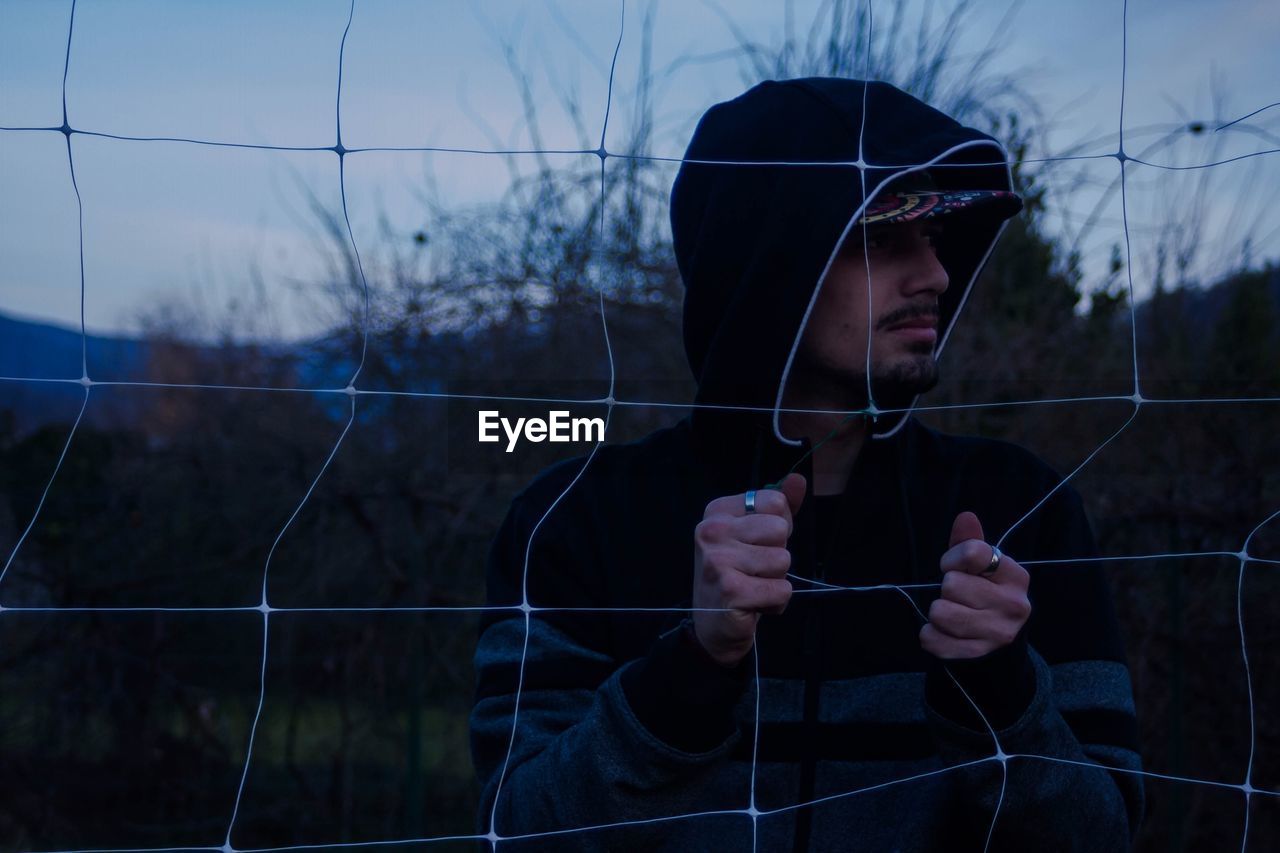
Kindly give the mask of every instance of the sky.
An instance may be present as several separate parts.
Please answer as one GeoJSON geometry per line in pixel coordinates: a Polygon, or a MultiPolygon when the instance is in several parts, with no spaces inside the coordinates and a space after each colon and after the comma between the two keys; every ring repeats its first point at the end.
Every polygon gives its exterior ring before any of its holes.
{"type": "MultiPolygon", "coordinates": [[[[655,94],[657,125],[651,155],[679,158],[703,109],[744,89],[741,63],[731,54],[739,38],[775,46],[787,33],[786,2],[627,2],[540,0],[516,2],[356,0],[342,61],[341,142],[346,146],[593,149],[600,143],[612,54],[623,24],[605,148],[626,152],[641,54],[642,18],[654,14],[653,66],[668,71],[655,94]],[[539,118],[538,142],[528,132],[515,68],[526,78],[539,118]]],[[[85,316],[90,331],[128,333],[169,306],[214,313],[256,288],[272,307],[277,334],[303,338],[323,325],[310,298],[328,263],[309,200],[342,209],[335,152],[258,150],[174,142],[119,140],[76,134],[71,143],[77,184],[83,201],[85,316]]],[[[1280,106],[1216,134],[1211,128],[1280,99],[1280,29],[1271,0],[1207,3],[1190,0],[1130,0],[1127,14],[1128,54],[1122,63],[1122,2],[1115,0],[982,2],[969,14],[961,45],[976,52],[1002,32],[994,68],[1013,75],[1049,124],[1029,158],[1115,152],[1123,79],[1126,153],[1166,165],[1188,165],[1280,148],[1280,106]],[[1206,133],[1166,136],[1193,119],[1209,122],[1206,133]]],[[[191,0],[79,0],[65,88],[69,124],[77,130],[136,137],[161,136],[288,148],[335,145],[339,54],[350,0],[191,0]]],[[[77,208],[63,135],[45,130],[0,130],[0,312],[78,327],[80,291],[77,208]]],[[[1192,268],[1210,278],[1252,226],[1255,258],[1279,257],[1280,215],[1262,188],[1280,185],[1280,155],[1261,155],[1205,170],[1174,171],[1129,164],[1125,190],[1138,294],[1152,281],[1155,246],[1202,181],[1210,181],[1198,228],[1206,246],[1192,268]]],[[[426,177],[446,206],[464,208],[500,197],[509,182],[508,162],[487,153],[363,152],[346,157],[347,204],[357,244],[373,255],[385,222],[396,235],[422,228],[426,177]]],[[[60,126],[63,75],[71,0],[0,0],[0,129],[60,126]]],[[[1097,275],[1124,234],[1119,194],[1104,195],[1121,168],[1115,158],[1059,162],[1048,176],[1060,188],[1046,222],[1070,238],[1095,204],[1102,205],[1098,223],[1083,242],[1086,272],[1097,275]]],[[[935,17],[956,4],[908,0],[909,21],[932,5],[935,17]]],[[[789,17],[802,26],[818,4],[796,0],[789,17]]],[[[884,27],[893,6],[871,0],[876,22],[884,27]]],[[[569,153],[552,159],[565,165],[594,157],[569,153]]],[[[509,158],[517,170],[531,167],[532,155],[509,158]]]]}

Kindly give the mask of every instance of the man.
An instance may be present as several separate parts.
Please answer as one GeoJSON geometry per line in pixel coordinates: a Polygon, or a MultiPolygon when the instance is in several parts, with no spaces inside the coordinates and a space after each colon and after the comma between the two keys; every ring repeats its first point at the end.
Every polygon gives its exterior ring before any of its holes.
{"type": "Polygon", "coordinates": [[[812,78],[762,84],[702,117],[672,191],[671,214],[677,260],[685,284],[684,343],[699,388],[694,413],[673,427],[553,466],[516,497],[489,554],[490,602],[546,609],[495,612],[483,627],[476,655],[478,690],[472,717],[473,754],[483,788],[481,822],[505,850],[1127,850],[1143,808],[1131,691],[1106,586],[1094,563],[1042,564],[1096,554],[1079,496],[1037,457],[1008,443],[938,434],[909,417],[910,406],[937,378],[936,357],[1005,220],[1020,208],[1000,145],[885,83],[812,78]]]}

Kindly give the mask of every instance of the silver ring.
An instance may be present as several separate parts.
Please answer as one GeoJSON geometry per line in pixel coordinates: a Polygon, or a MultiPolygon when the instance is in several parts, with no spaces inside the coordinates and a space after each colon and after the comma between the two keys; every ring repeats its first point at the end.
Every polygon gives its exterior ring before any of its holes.
{"type": "Polygon", "coordinates": [[[988,566],[980,573],[988,577],[996,572],[999,566],[1002,556],[1002,552],[994,545],[992,545],[992,556],[988,566]]]}
{"type": "Polygon", "coordinates": [[[748,515],[756,512],[755,499],[756,501],[756,490],[748,490],[745,494],[745,511],[748,515]]]}

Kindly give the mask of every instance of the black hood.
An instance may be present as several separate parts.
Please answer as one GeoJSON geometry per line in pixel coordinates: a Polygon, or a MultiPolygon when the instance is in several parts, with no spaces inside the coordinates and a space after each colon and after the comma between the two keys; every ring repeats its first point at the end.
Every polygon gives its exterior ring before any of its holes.
{"type": "MultiPolygon", "coordinates": [[[[784,384],[819,284],[843,237],[871,198],[895,177],[927,167],[940,189],[1012,189],[1006,151],[992,137],[966,126],[887,83],[836,78],[805,78],[761,83],[740,96],[710,108],[698,124],[673,187],[670,207],[675,253],[684,284],[683,336],[688,362],[699,385],[691,425],[701,451],[721,458],[738,479],[748,475],[740,467],[753,464],[752,476],[780,474],[809,447],[807,440],[781,435],[778,416],[784,384]],[[864,193],[859,161],[866,163],[864,193]]],[[[958,314],[1004,223],[996,216],[967,215],[948,228],[938,255],[952,282],[941,298],[937,355],[945,344],[958,314]]],[[[892,436],[909,414],[881,415],[874,427],[875,437],[892,436]]]]}

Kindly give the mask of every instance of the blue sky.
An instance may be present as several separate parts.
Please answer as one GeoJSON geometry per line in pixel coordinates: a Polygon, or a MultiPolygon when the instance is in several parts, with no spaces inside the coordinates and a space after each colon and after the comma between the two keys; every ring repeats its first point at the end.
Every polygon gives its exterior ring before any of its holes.
{"type": "MultiPolygon", "coordinates": [[[[308,296],[327,263],[306,208],[309,193],[331,208],[339,203],[337,157],[331,152],[279,152],[74,136],[73,150],[84,207],[86,318],[90,330],[129,331],[168,303],[211,313],[254,286],[264,291],[284,335],[304,335],[324,324],[308,296]]],[[[138,0],[80,0],[66,89],[69,120],[78,129],[133,136],[171,136],[282,146],[333,145],[339,44],[347,18],[348,0],[142,2],[138,0]]],[[[622,15],[619,2],[404,2],[357,0],[345,56],[342,119],[345,146],[529,147],[533,142],[522,120],[520,94],[501,47],[506,40],[538,106],[544,148],[594,148],[604,113],[609,63],[622,15]],[[577,120],[562,105],[570,91],[581,112],[577,120]]],[[[1280,99],[1278,28],[1270,0],[1213,3],[1134,0],[1130,3],[1126,120],[1131,155],[1186,118],[1229,119],[1280,99]],[[1212,108],[1211,84],[1222,95],[1221,115],[1212,108]]],[[[1053,125],[1039,156],[1056,156],[1085,141],[1085,153],[1114,151],[1121,90],[1121,2],[1029,0],[1015,8],[997,66],[1016,74],[1053,125]]],[[[13,131],[0,136],[0,311],[78,326],[79,287],[76,211],[62,135],[13,131]]],[[[380,215],[399,233],[421,224],[423,175],[430,172],[445,203],[462,207],[500,196],[509,178],[506,166],[496,157],[464,154],[370,153],[349,156],[346,190],[357,241],[374,255],[380,215]]],[[[0,0],[0,127],[57,126],[70,0],[0,0]]],[[[683,57],[713,57],[736,44],[723,10],[751,40],[774,45],[784,36],[784,3],[771,2],[664,2],[655,10],[654,65],[663,69],[683,57]]],[[[1211,250],[1229,244],[1244,222],[1257,222],[1257,257],[1275,257],[1278,216],[1258,186],[1277,186],[1280,154],[1215,168],[1201,231],[1209,248],[1198,260],[1207,276],[1220,261],[1211,250]]],[[[658,133],[651,153],[678,158],[702,109],[743,89],[739,63],[725,57],[681,65],[657,92],[658,133]]],[[[1169,228],[1169,214],[1205,174],[1133,168],[1127,194],[1139,290],[1145,286],[1156,239],[1169,228]]],[[[1115,160],[1096,160],[1061,170],[1062,192],[1050,222],[1068,234],[1120,168],[1115,160]]],[[[640,49],[640,19],[652,4],[631,0],[619,57],[608,147],[620,151],[625,143],[640,49]]],[[[1280,107],[1216,138],[1222,158],[1280,146],[1280,107]]],[[[1122,233],[1117,197],[1085,244],[1088,269],[1096,269],[1122,233]]],[[[985,1],[972,14],[964,43],[974,51],[990,39],[1009,6],[985,1]]],[[[1161,163],[1199,163],[1206,153],[1203,137],[1171,145],[1149,155],[1161,163]]],[[[815,3],[795,3],[794,19],[809,21],[815,3]]],[[[873,4],[879,21],[888,20],[889,2],[873,4]]]]}

